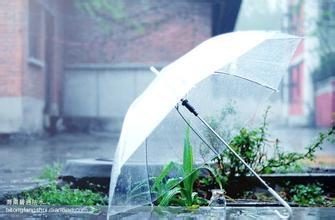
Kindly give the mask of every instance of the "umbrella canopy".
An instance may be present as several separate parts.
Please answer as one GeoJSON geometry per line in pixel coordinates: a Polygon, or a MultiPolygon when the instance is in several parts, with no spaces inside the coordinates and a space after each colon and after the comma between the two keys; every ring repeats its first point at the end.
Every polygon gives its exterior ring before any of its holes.
{"type": "Polygon", "coordinates": [[[253,82],[273,90],[277,89],[281,79],[287,68],[290,60],[301,38],[281,33],[275,32],[235,32],[214,37],[204,42],[177,60],[167,66],[161,70],[153,81],[137,99],[131,104],[125,117],[116,151],[114,157],[110,188],[110,205],[111,205],[117,181],[122,167],[145,140],[171,111],[182,98],[195,86],[200,82],[214,74],[227,74],[253,82]]]}

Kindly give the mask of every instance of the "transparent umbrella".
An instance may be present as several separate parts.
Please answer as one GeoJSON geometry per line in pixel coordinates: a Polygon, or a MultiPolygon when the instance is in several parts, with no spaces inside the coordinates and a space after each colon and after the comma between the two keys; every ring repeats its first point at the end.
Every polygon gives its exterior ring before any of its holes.
{"type": "MultiPolygon", "coordinates": [[[[173,186],[193,174],[185,175],[185,169],[191,168],[175,165],[175,170],[170,169],[171,161],[175,164],[181,164],[185,155],[185,131],[185,122],[192,125],[192,129],[197,135],[191,134],[193,157],[194,163],[200,165],[209,161],[229,146],[227,142],[234,132],[234,126],[250,124],[257,122],[257,114],[269,96],[276,91],[283,75],[286,71],[291,58],[301,38],[277,32],[235,32],[214,37],[204,42],[180,58],[159,71],[151,69],[158,75],[153,81],[135,101],[130,106],[124,120],[120,137],[114,157],[111,176],[108,214],[113,215],[143,205],[151,204],[165,193],[173,193],[173,186]],[[225,136],[220,135],[206,120],[210,120],[214,117],[225,117],[225,136]],[[169,183],[160,181],[159,177],[166,179],[165,171],[176,178],[171,178],[169,183]],[[213,146],[210,138],[214,136],[219,144],[213,146]],[[233,110],[235,117],[231,117],[225,113],[233,110]],[[204,142],[209,151],[204,153],[204,142]],[[162,164],[170,164],[163,168],[162,164]],[[208,132],[214,134],[209,137],[208,132]],[[166,185],[161,187],[157,185],[166,185]]],[[[260,179],[267,189],[273,195],[291,212],[290,207],[264,181],[260,179]]],[[[254,175],[258,176],[255,172],[251,171],[254,175]]],[[[237,158],[242,159],[236,154],[237,158]]]]}

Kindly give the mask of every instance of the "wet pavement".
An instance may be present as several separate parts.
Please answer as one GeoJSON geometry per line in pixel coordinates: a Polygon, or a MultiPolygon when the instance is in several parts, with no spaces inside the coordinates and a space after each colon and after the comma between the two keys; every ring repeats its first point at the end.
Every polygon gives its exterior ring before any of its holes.
{"type": "MultiPolygon", "coordinates": [[[[224,219],[228,220],[233,219],[243,219],[247,220],[252,219],[280,219],[274,212],[274,210],[278,210],[282,213],[284,213],[284,209],[280,207],[240,207],[214,208],[204,207],[193,211],[185,210],[185,208],[161,208],[139,207],[141,208],[134,209],[122,214],[110,217],[110,219],[126,219],[130,220],[145,219],[173,219],[186,220],[195,219],[207,220],[214,219],[224,219]]],[[[0,206],[0,219],[28,219],[32,220],[45,219],[106,219],[107,215],[107,207],[101,207],[98,212],[93,212],[89,207],[62,207],[42,206],[38,207],[30,206],[0,206]]],[[[335,208],[293,208],[293,216],[289,219],[296,220],[320,220],[324,219],[326,220],[335,218],[335,208]]]]}
{"type": "MultiPolygon", "coordinates": [[[[274,210],[278,210],[281,214],[285,214],[285,209],[280,207],[229,207],[225,208],[221,207],[203,207],[199,209],[193,211],[185,210],[185,208],[159,208],[157,207],[153,209],[144,207],[140,207],[142,208],[131,210],[124,214],[118,215],[119,219],[130,219],[128,220],[137,219],[163,219],[161,218],[170,219],[188,219],[210,220],[213,219],[228,220],[237,219],[242,220],[261,219],[266,220],[271,219],[273,220],[282,219],[274,213],[274,210]]],[[[290,219],[295,220],[301,220],[334,219],[335,215],[335,209],[329,208],[292,208],[293,214],[290,219]]]]}
{"type": "Polygon", "coordinates": [[[70,159],[87,158],[112,158],[117,139],[117,135],[79,134],[62,134],[52,137],[27,137],[11,138],[11,140],[2,140],[0,144],[0,199],[3,194],[14,193],[23,188],[29,188],[38,183],[37,178],[41,173],[44,166],[56,163],[65,164],[66,160],[70,159]]]}
{"type": "MultiPolygon", "coordinates": [[[[97,133],[93,134],[74,133],[70,134],[63,133],[52,137],[13,137],[8,140],[1,140],[0,145],[0,196],[9,192],[13,192],[37,184],[36,177],[40,174],[42,169],[45,165],[49,165],[55,162],[63,164],[69,159],[90,158],[98,158],[111,159],[118,139],[118,134],[97,133]]],[[[278,137],[285,149],[297,152],[302,152],[304,147],[311,143],[311,140],[316,137],[321,130],[303,129],[274,129],[272,132],[272,137],[278,137]]],[[[319,163],[318,165],[335,167],[335,147],[331,144],[326,144],[322,151],[317,152],[319,163]]],[[[157,160],[166,160],[165,155],[161,155],[158,148],[155,154],[157,160]]]]}

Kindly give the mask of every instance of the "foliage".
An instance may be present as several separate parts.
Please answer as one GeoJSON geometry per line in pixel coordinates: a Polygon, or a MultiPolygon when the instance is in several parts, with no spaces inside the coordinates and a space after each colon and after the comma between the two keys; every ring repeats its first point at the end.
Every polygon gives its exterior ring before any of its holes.
{"type": "Polygon", "coordinates": [[[335,47],[334,40],[335,14],[335,10],[333,10],[335,4],[335,0],[311,1],[310,3],[315,4],[317,12],[318,12],[316,16],[311,13],[309,14],[312,16],[305,16],[304,13],[309,13],[305,11],[304,6],[307,4],[305,0],[298,0],[294,2],[296,3],[290,5],[289,13],[291,26],[289,30],[295,34],[305,35],[315,39],[313,40],[318,40],[318,44],[315,45],[307,51],[314,53],[315,57],[320,59],[319,67],[315,69],[312,75],[314,82],[320,81],[326,79],[334,74],[334,53],[335,47]],[[310,24],[308,28],[304,29],[299,27],[305,26],[302,21],[306,22],[310,24]]]}
{"type": "MultiPolygon", "coordinates": [[[[310,27],[310,32],[305,33],[310,36],[317,38],[319,42],[311,52],[314,52],[317,57],[319,57],[320,62],[318,67],[312,72],[313,81],[316,82],[324,80],[334,75],[335,68],[334,61],[334,55],[335,45],[333,40],[334,38],[335,16],[335,12],[333,9],[335,4],[335,0],[326,0],[317,2],[318,8],[318,15],[316,18],[312,16],[306,21],[316,24],[310,27]]],[[[294,13],[299,13],[298,11],[294,13]]]]}
{"type": "Polygon", "coordinates": [[[34,201],[40,205],[79,205],[86,206],[101,205],[105,205],[107,200],[102,194],[94,192],[90,190],[73,189],[69,184],[65,184],[61,187],[57,185],[57,179],[60,173],[61,169],[61,165],[57,163],[44,167],[42,173],[39,177],[41,179],[47,180],[48,184],[37,189],[29,191],[23,192],[20,196],[27,200],[34,201]]]}
{"type": "Polygon", "coordinates": [[[58,177],[60,174],[62,168],[61,164],[57,163],[52,164],[54,165],[46,165],[42,170],[42,174],[37,178],[42,179],[44,179],[50,181],[50,182],[55,181],[56,181],[58,177]]]}
{"type": "MultiPolygon", "coordinates": [[[[253,129],[244,127],[240,129],[239,133],[230,140],[229,144],[256,172],[266,174],[266,173],[285,172],[293,169],[295,170],[301,170],[299,162],[304,159],[313,160],[315,157],[315,152],[320,149],[322,149],[322,144],[326,141],[331,141],[330,139],[334,136],[335,132],[334,128],[329,129],[329,131],[319,134],[318,138],[310,145],[306,149],[306,153],[286,152],[282,151],[279,144],[279,140],[272,141],[269,137],[268,132],[268,124],[267,119],[270,108],[267,108],[263,116],[262,124],[257,128],[253,129]],[[269,151],[273,151],[273,156],[269,157],[269,151]]],[[[213,184],[214,182],[213,177],[215,181],[220,180],[224,188],[235,176],[245,176],[250,174],[250,172],[239,159],[234,156],[228,149],[224,149],[219,157],[214,158],[216,164],[212,166],[214,170],[212,173],[216,175],[214,176],[208,177],[209,179],[202,180],[203,183],[213,184]]],[[[224,123],[223,121],[216,121],[215,124],[224,123]]],[[[208,136],[213,135],[208,132],[208,136]]]]}
{"type": "Polygon", "coordinates": [[[173,163],[175,162],[171,162],[165,166],[158,177],[154,178],[154,183],[152,187],[152,191],[157,199],[156,203],[161,206],[165,206],[169,205],[172,199],[179,193],[180,193],[180,188],[178,185],[182,179],[178,178],[168,178],[169,173],[175,168],[179,168],[178,164],[173,163]]]}
{"type": "Polygon", "coordinates": [[[59,188],[56,183],[54,181],[48,185],[40,188],[36,190],[25,192],[21,195],[27,200],[36,201],[40,204],[47,205],[79,205],[84,206],[105,205],[107,200],[101,194],[93,192],[90,190],[85,190],[73,189],[67,184],[59,188]]]}
{"type": "MultiPolygon", "coordinates": [[[[219,114],[215,116],[207,117],[206,120],[213,129],[224,139],[228,141],[230,141],[234,135],[236,135],[237,131],[241,128],[238,123],[235,122],[238,121],[237,117],[237,113],[235,109],[235,104],[233,101],[229,101],[227,105],[223,107],[219,114]],[[233,121],[236,123],[225,123],[229,121],[233,121]]],[[[213,147],[217,152],[221,152],[222,148],[222,144],[218,138],[211,133],[212,132],[205,131],[204,136],[209,145],[213,147]]],[[[208,146],[204,145],[203,143],[200,147],[200,152],[199,152],[205,163],[212,158],[207,158],[210,154],[208,146]]]]}
{"type": "Polygon", "coordinates": [[[333,127],[328,130],[328,131],[323,133],[323,132],[319,133],[319,136],[314,140],[312,144],[305,148],[306,152],[306,153],[303,154],[299,153],[291,153],[293,152],[288,153],[280,152],[278,148],[277,150],[278,152],[276,157],[269,159],[266,165],[259,171],[266,173],[272,173],[279,169],[285,170],[288,169],[293,166],[297,166],[297,162],[303,159],[314,160],[315,158],[315,152],[322,149],[322,144],[326,141],[327,141],[331,142],[334,137],[335,133],[335,128],[333,127]]]}
{"type": "Polygon", "coordinates": [[[112,33],[114,27],[120,24],[135,30],[140,34],[144,34],[144,29],[142,25],[135,19],[130,18],[127,14],[127,9],[123,0],[77,0],[74,2],[76,8],[82,12],[86,14],[101,27],[104,32],[108,35],[112,33]]]}
{"type": "Polygon", "coordinates": [[[335,52],[329,52],[331,53],[323,54],[320,58],[320,63],[317,69],[315,69],[312,76],[313,76],[314,81],[318,82],[323,80],[329,78],[334,75],[335,71],[335,52]]]}
{"type": "MultiPolygon", "coordinates": [[[[335,204],[334,198],[328,197],[325,193],[323,189],[323,185],[318,183],[306,184],[301,184],[293,185],[288,182],[285,187],[281,188],[281,191],[279,191],[279,195],[283,198],[300,206],[314,206],[333,207],[335,204]]],[[[250,199],[265,202],[276,202],[275,198],[266,192],[259,192],[245,191],[242,199],[250,199]]]]}
{"type": "MultiPolygon", "coordinates": [[[[149,180],[153,182],[151,191],[157,199],[155,203],[160,206],[175,205],[181,206],[196,207],[200,205],[207,205],[211,195],[211,189],[218,188],[223,189],[229,185],[236,176],[242,177],[250,174],[248,169],[229,151],[225,149],[222,151],[220,156],[214,158],[212,163],[195,168],[193,162],[193,156],[192,147],[190,141],[190,132],[188,127],[185,134],[183,161],[182,165],[172,162],[166,165],[158,176],[149,180]],[[172,178],[168,175],[175,169],[181,172],[182,178],[172,178]]],[[[326,141],[334,142],[335,127],[334,127],[323,133],[320,133],[313,143],[307,147],[305,153],[287,152],[282,151],[279,144],[279,140],[272,141],[269,137],[267,119],[270,108],[267,108],[263,116],[263,121],[259,127],[253,129],[244,127],[240,129],[238,134],[232,137],[228,144],[258,173],[265,173],[286,172],[293,169],[296,171],[301,169],[299,161],[307,159],[314,160],[316,150],[322,149],[322,144],[326,141]],[[269,149],[274,152],[273,156],[269,157],[269,149]]],[[[295,200],[302,199],[301,187],[297,186],[288,192],[282,192],[285,197],[289,193],[295,200]]],[[[140,195],[146,182],[141,182],[132,189],[130,198],[132,199],[140,195]]],[[[218,120],[223,120],[236,113],[231,105],[229,108],[224,110],[218,120]]],[[[225,134],[220,129],[223,122],[212,118],[211,122],[221,134],[225,134]]],[[[210,143],[219,148],[219,144],[209,132],[206,136],[210,139],[210,143]]],[[[314,200],[316,203],[320,204],[320,198],[315,197],[311,198],[305,198],[312,204],[314,200]]],[[[316,187],[308,186],[307,190],[318,191],[316,187]]],[[[259,194],[256,198],[267,198],[263,194],[259,194]]],[[[267,201],[272,201],[271,198],[267,201]]]]}
{"type": "MultiPolygon", "coordinates": [[[[195,168],[193,164],[193,151],[192,146],[190,142],[190,132],[189,127],[187,127],[184,142],[184,146],[182,170],[182,182],[178,179],[168,179],[165,184],[161,180],[163,179],[161,175],[166,176],[168,175],[167,169],[163,169],[162,173],[155,181],[153,188],[154,190],[161,189],[164,184],[167,191],[158,190],[158,192],[163,193],[158,196],[158,202],[160,206],[165,206],[170,204],[175,205],[192,207],[208,203],[204,199],[200,198],[196,192],[194,192],[194,185],[199,176],[199,172],[198,168],[195,168]],[[180,182],[176,187],[176,183],[180,182]]],[[[169,167],[171,163],[167,166],[169,167]]],[[[176,164],[172,163],[176,166],[176,164]]]]}
{"type": "Polygon", "coordinates": [[[181,193],[184,200],[186,206],[190,206],[194,203],[196,203],[197,202],[193,200],[196,199],[196,194],[193,193],[193,186],[196,179],[198,178],[199,174],[198,170],[193,167],[193,152],[192,147],[190,141],[190,131],[189,127],[187,127],[186,134],[184,142],[183,164],[183,183],[182,181],[183,186],[181,189],[181,193]]]}
{"type": "MultiPolygon", "coordinates": [[[[227,121],[233,119],[235,120],[235,117],[237,113],[234,106],[234,102],[229,102],[221,111],[219,115],[217,116],[213,116],[206,119],[214,130],[218,132],[218,134],[226,140],[231,140],[231,139],[234,134],[234,131],[240,127],[236,124],[235,124],[231,127],[227,124],[221,122],[227,121]]],[[[207,133],[207,131],[205,136],[208,141],[209,141],[210,145],[214,147],[216,149],[220,149],[221,143],[216,137],[211,134],[213,133],[207,133]]]]}
{"type": "Polygon", "coordinates": [[[305,185],[299,184],[300,185],[296,185],[288,192],[292,195],[291,199],[293,202],[302,206],[314,206],[327,205],[327,202],[326,197],[322,188],[322,185],[318,184],[309,184],[305,185]]]}
{"type": "MultiPolygon", "coordinates": [[[[184,142],[183,163],[182,165],[172,162],[165,165],[161,172],[157,177],[149,180],[154,182],[152,184],[151,191],[156,199],[155,204],[162,206],[174,205],[181,206],[185,206],[194,208],[200,205],[206,205],[208,202],[204,199],[198,196],[197,192],[194,192],[195,183],[199,176],[199,168],[195,168],[193,164],[193,151],[192,146],[190,140],[190,132],[189,127],[187,127],[184,142]],[[169,175],[174,169],[180,171],[182,178],[170,178],[169,175]]],[[[137,198],[142,195],[142,191],[147,183],[146,181],[141,181],[134,185],[136,186],[130,191],[130,196],[128,196],[128,199],[132,199],[137,198]]]]}
{"type": "Polygon", "coordinates": [[[335,46],[333,42],[334,34],[333,30],[335,26],[334,18],[335,16],[335,12],[333,9],[334,4],[335,6],[335,1],[333,0],[325,0],[319,2],[319,11],[318,18],[314,19],[316,24],[313,33],[312,31],[312,35],[317,37],[319,39],[318,54],[324,57],[326,56],[333,51],[334,51],[334,46],[335,46]]]}
{"type": "MultiPolygon", "coordinates": [[[[239,130],[239,133],[232,138],[229,143],[230,145],[235,151],[238,154],[254,169],[258,171],[262,169],[265,165],[266,161],[266,157],[265,148],[268,144],[266,130],[267,132],[267,123],[266,119],[269,111],[269,107],[265,112],[263,121],[262,125],[258,128],[254,129],[249,129],[244,127],[239,130]]],[[[219,157],[214,158],[217,164],[216,167],[216,174],[227,178],[220,178],[224,180],[223,185],[226,185],[231,179],[237,175],[242,176],[248,175],[249,171],[238,158],[235,157],[228,149],[224,149],[219,157]]],[[[219,123],[224,124],[224,120],[220,122],[216,122],[219,123]]],[[[275,146],[278,142],[276,141],[275,146]]]]}

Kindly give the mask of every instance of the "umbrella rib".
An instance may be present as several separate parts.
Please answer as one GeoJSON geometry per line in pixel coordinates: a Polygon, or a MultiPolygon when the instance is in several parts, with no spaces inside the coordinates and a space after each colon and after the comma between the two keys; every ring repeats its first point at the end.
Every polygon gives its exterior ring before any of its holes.
{"type": "Polygon", "coordinates": [[[240,76],[238,75],[232,74],[225,72],[215,71],[216,74],[228,75],[233,76],[238,78],[243,79],[245,80],[256,84],[271,90],[275,92],[278,92],[278,89],[272,88],[272,87],[258,82],[245,77],[240,76]]]}
{"type": "Polygon", "coordinates": [[[153,207],[154,206],[153,201],[152,193],[150,185],[150,179],[148,169],[148,148],[147,139],[146,137],[145,144],[145,155],[146,165],[147,177],[148,185],[150,196],[151,207],[153,207]]]}
{"type": "Polygon", "coordinates": [[[186,119],[182,113],[180,111],[178,105],[175,107],[178,113],[186,124],[191,128],[191,129],[200,139],[211,151],[219,157],[220,157],[220,155],[218,151],[212,146],[201,136],[199,132],[197,132],[186,119]]]}

